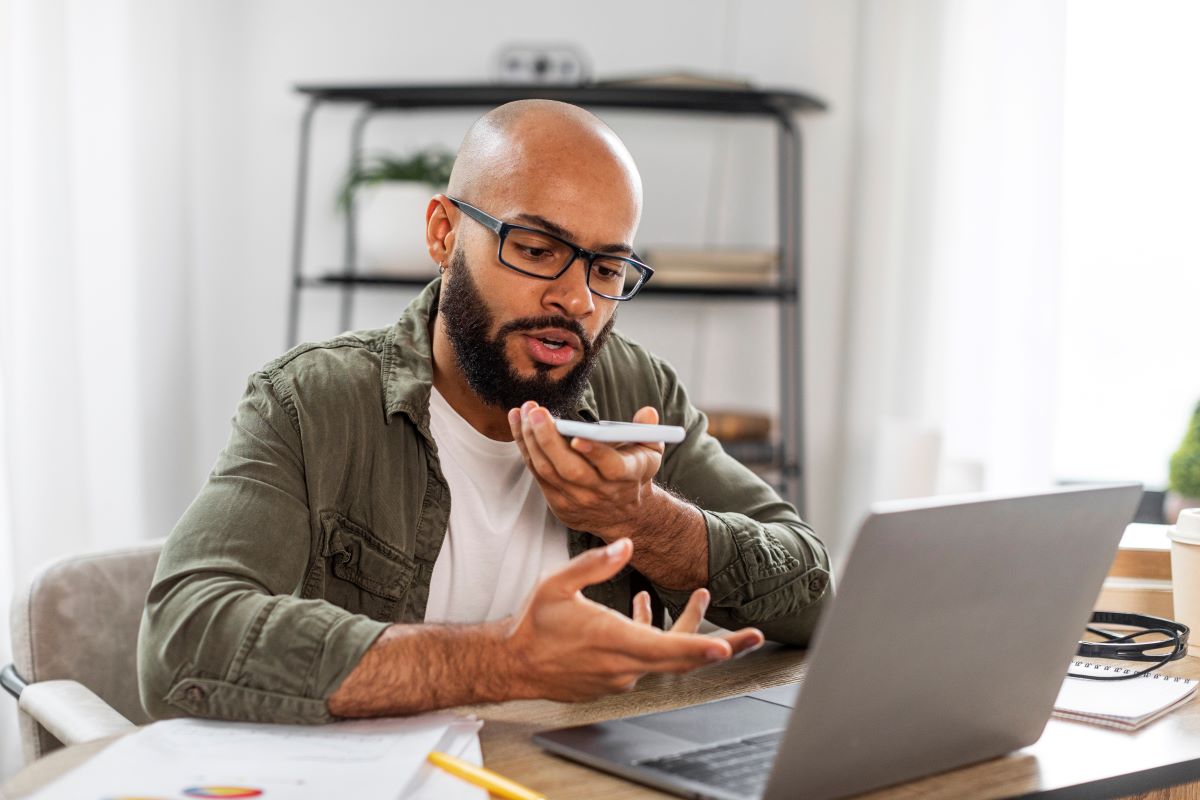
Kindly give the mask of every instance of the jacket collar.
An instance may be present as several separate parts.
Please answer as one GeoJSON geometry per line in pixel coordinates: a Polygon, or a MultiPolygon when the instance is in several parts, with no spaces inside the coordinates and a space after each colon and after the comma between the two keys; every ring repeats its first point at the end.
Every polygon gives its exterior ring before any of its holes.
{"type": "MultiPolygon", "coordinates": [[[[438,304],[442,278],[438,277],[428,284],[410,304],[385,336],[381,362],[381,378],[386,423],[390,424],[392,416],[397,413],[405,413],[422,432],[429,431],[429,402],[432,385],[432,344],[430,323],[438,304]]],[[[574,413],[566,416],[577,420],[594,421],[599,418],[596,410],[594,390],[590,381],[576,405],[574,413]]]]}

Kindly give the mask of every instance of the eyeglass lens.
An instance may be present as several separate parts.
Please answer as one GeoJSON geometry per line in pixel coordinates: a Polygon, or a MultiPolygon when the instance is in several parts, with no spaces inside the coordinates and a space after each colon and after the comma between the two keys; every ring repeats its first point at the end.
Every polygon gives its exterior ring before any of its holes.
{"type": "MultiPolygon", "coordinates": [[[[574,250],[555,238],[532,231],[516,228],[508,231],[502,246],[500,255],[502,260],[523,271],[540,276],[553,277],[561,272],[563,268],[574,256],[574,250]]],[[[600,256],[593,261],[588,279],[592,291],[621,298],[633,291],[641,278],[640,271],[628,262],[620,258],[600,256]]]]}

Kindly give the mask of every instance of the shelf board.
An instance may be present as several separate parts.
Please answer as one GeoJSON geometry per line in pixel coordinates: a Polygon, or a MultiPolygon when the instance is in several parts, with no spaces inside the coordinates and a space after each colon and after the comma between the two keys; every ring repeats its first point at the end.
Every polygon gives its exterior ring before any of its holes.
{"type": "Polygon", "coordinates": [[[650,283],[643,288],[638,296],[652,296],[666,298],[679,297],[738,298],[761,299],[794,299],[796,293],[794,288],[779,286],[732,285],[724,286],[677,284],[658,284],[650,283]]]}
{"type": "Polygon", "coordinates": [[[597,108],[623,108],[630,109],[776,115],[784,112],[823,111],[829,108],[824,101],[807,94],[784,90],[732,89],[633,85],[587,84],[570,86],[525,84],[472,83],[411,85],[395,84],[300,84],[294,89],[316,101],[338,103],[364,103],[379,109],[406,109],[470,107],[490,107],[517,100],[538,98],[556,100],[597,108]]]}
{"type": "MultiPolygon", "coordinates": [[[[691,297],[703,297],[715,299],[795,299],[795,288],[775,286],[722,286],[675,284],[657,285],[650,281],[637,296],[652,296],[665,299],[691,297]]],[[[381,288],[424,288],[433,277],[386,275],[382,274],[329,272],[315,277],[301,278],[300,285],[306,288],[359,286],[381,288]]]]}
{"type": "Polygon", "coordinates": [[[315,277],[307,277],[302,280],[302,285],[309,287],[321,287],[355,285],[403,288],[407,287],[422,288],[429,284],[436,276],[406,276],[372,273],[360,273],[328,272],[315,277]]]}

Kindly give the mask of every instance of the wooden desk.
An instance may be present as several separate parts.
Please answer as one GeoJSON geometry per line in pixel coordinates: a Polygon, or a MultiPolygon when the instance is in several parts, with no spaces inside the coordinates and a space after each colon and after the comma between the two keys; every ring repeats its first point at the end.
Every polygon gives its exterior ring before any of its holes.
{"type": "MultiPolygon", "coordinates": [[[[1059,798],[1091,798],[1141,794],[1157,788],[1200,779],[1200,702],[1193,702],[1137,732],[1129,733],[1051,719],[1042,738],[1034,745],[1004,757],[865,795],[872,800],[999,798],[1029,795],[1059,798]]],[[[534,700],[462,709],[487,720],[480,736],[486,765],[557,800],[629,800],[670,796],[548,754],[531,743],[532,734],[547,728],[588,723],[693,704],[802,679],[804,651],[769,646],[751,655],[684,676],[662,675],[646,677],[635,692],[577,705],[534,700]]],[[[17,800],[101,750],[108,742],[85,744],[59,751],[26,768],[4,787],[8,797],[17,800]]],[[[1163,669],[1169,674],[1200,679],[1200,658],[1186,658],[1163,669]]],[[[1156,800],[1200,798],[1197,787],[1181,787],[1148,795],[1156,800]]]]}

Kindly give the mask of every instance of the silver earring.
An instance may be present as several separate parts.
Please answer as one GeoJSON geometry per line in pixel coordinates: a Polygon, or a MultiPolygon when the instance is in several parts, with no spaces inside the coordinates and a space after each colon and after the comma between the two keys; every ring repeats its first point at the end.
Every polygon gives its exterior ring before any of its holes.
{"type": "Polygon", "coordinates": [[[440,263],[438,266],[439,270],[439,274],[444,274],[445,270],[446,272],[446,267],[445,263],[440,263]]]}

